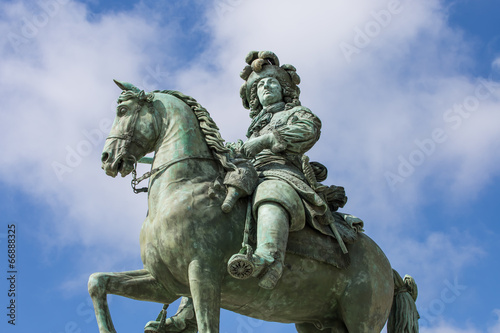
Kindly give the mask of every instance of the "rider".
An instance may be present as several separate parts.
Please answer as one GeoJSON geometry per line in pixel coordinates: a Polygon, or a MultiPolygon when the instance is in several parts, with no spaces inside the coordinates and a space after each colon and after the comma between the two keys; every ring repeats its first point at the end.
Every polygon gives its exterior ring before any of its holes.
{"type": "MultiPolygon", "coordinates": [[[[298,86],[300,79],[292,65],[279,66],[279,61],[276,55],[269,51],[251,51],[245,60],[248,64],[240,75],[245,81],[240,91],[244,107],[250,110],[252,121],[247,133],[248,139],[241,148],[241,152],[249,158],[254,158],[254,165],[259,175],[259,183],[253,195],[253,214],[257,221],[257,249],[250,259],[254,268],[252,275],[260,279],[259,286],[268,289],[274,288],[283,272],[283,265],[289,232],[301,230],[307,222],[317,226],[317,220],[324,216],[328,208],[327,203],[315,190],[316,180],[305,170],[312,167],[304,153],[311,149],[320,137],[321,121],[307,108],[300,105],[299,97],[300,91],[298,86]]],[[[248,260],[244,254],[236,254],[229,260],[248,260]]]]}

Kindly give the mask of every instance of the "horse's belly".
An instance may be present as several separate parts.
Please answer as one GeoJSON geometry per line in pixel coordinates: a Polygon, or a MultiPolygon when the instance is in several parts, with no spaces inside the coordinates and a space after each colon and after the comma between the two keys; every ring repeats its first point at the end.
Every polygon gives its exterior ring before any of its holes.
{"type": "Polygon", "coordinates": [[[258,285],[258,280],[254,278],[242,281],[227,277],[224,282],[222,296],[222,307],[241,314],[263,320],[287,323],[294,323],[302,321],[311,321],[315,319],[335,318],[337,314],[337,297],[345,290],[345,280],[333,281],[332,276],[339,277],[337,268],[289,254],[286,259],[286,267],[282,276],[274,290],[261,289],[258,285]]]}
{"type": "Polygon", "coordinates": [[[349,248],[351,264],[348,268],[339,269],[327,264],[317,262],[294,255],[288,254],[285,260],[285,270],[274,290],[267,290],[259,287],[255,278],[239,281],[228,277],[224,280],[222,298],[222,307],[235,312],[260,319],[285,323],[312,322],[324,324],[334,323],[343,318],[351,316],[351,312],[355,313],[356,304],[368,312],[381,313],[382,318],[389,311],[393,295],[392,269],[384,254],[373,241],[364,235],[360,235],[358,241],[349,248]]]}

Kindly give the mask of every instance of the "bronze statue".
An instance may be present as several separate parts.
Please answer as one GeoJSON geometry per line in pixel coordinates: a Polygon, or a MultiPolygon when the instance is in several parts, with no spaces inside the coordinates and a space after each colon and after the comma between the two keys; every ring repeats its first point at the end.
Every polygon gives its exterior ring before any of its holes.
{"type": "Polygon", "coordinates": [[[117,115],[102,155],[103,170],[110,176],[133,174],[134,191],[139,182],[148,178],[148,213],[140,234],[141,253],[144,269],[118,273],[94,273],[89,280],[89,292],[93,301],[100,333],[115,332],[106,300],[107,293],[166,304],[159,317],[146,325],[145,332],[187,332],[218,333],[220,307],[259,319],[295,324],[299,333],[322,332],[380,332],[389,316],[388,331],[392,333],[418,333],[418,314],[415,307],[416,285],[410,277],[403,279],[393,270],[380,248],[360,230],[358,220],[335,211],[346,202],[342,188],[321,185],[327,171],[320,163],[310,163],[304,154],[319,139],[320,120],[299,102],[298,77],[292,65],[280,65],[274,52],[250,52],[242,77],[246,82],[241,91],[244,105],[250,107],[253,119],[246,142],[225,145],[216,125],[206,110],[192,98],[175,91],[156,91],[147,93],[128,83],[115,81],[123,91],[118,100],[117,115]],[[155,151],[151,172],[137,179],[135,170],[137,162],[148,153],[155,151]],[[166,319],[166,306],[181,296],[185,296],[177,315],[166,319]]]}

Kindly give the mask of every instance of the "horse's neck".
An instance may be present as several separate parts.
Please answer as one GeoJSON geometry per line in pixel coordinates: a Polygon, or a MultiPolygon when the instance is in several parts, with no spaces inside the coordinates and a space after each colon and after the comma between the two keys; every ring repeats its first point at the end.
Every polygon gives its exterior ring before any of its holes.
{"type": "Polygon", "coordinates": [[[216,163],[212,160],[213,156],[200,129],[198,120],[189,106],[175,97],[165,94],[157,95],[163,106],[160,110],[157,108],[160,113],[163,123],[160,138],[156,146],[154,163],[152,169],[168,167],[155,181],[163,184],[184,179],[215,179],[219,171],[216,163]],[[193,163],[204,167],[192,168],[193,163]]]}
{"type": "Polygon", "coordinates": [[[169,109],[164,109],[162,117],[163,121],[163,125],[159,140],[156,146],[156,151],[155,164],[163,163],[186,157],[197,157],[201,156],[210,157],[211,153],[200,130],[198,121],[190,107],[180,100],[170,95],[164,94],[160,94],[163,104],[169,109]]]}

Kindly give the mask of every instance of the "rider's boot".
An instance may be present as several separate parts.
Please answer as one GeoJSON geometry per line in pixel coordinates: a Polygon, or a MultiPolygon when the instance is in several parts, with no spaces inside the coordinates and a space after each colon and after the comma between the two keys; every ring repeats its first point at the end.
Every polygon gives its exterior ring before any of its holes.
{"type": "Polygon", "coordinates": [[[284,208],[280,205],[275,203],[267,203],[260,206],[258,212],[257,243],[257,247],[253,259],[256,269],[252,275],[260,278],[259,286],[266,289],[273,289],[282,275],[283,269],[289,230],[289,221],[288,214],[284,208]]]}
{"type": "MultiPolygon", "coordinates": [[[[260,205],[258,209],[257,228],[257,248],[251,259],[251,263],[247,264],[253,268],[251,275],[260,279],[259,286],[266,289],[273,289],[282,275],[289,229],[289,219],[287,211],[279,204],[272,202],[267,202],[260,205]]],[[[228,265],[239,261],[240,263],[248,260],[246,256],[242,254],[235,254],[229,261],[228,265]]]]}

